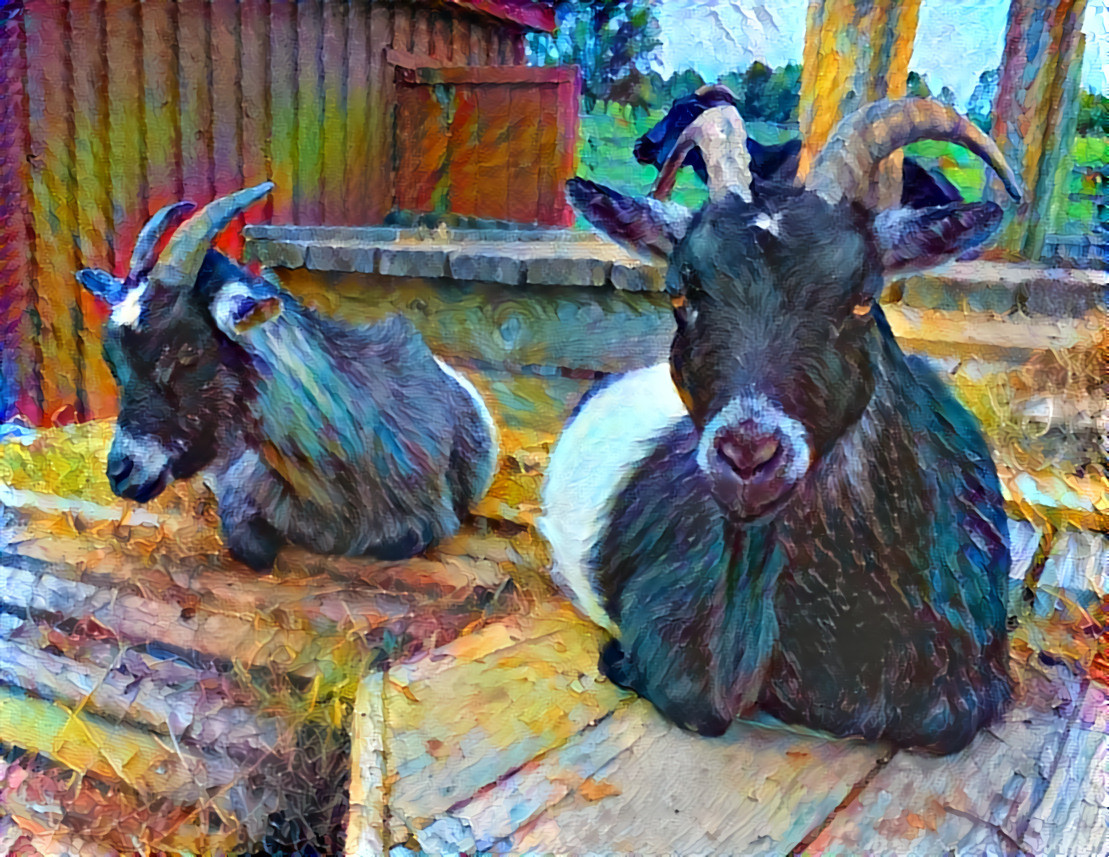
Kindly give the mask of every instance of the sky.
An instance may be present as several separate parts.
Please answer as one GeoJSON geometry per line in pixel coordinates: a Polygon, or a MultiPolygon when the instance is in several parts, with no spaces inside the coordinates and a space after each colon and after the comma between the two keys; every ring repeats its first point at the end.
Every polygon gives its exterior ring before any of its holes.
{"type": "MultiPolygon", "coordinates": [[[[808,0],[656,0],[663,44],[657,55],[659,71],[666,77],[671,71],[692,67],[708,81],[727,71],[744,68],[757,59],[773,67],[801,60],[808,0]]],[[[911,68],[925,75],[934,93],[946,84],[955,92],[957,105],[965,107],[981,72],[1000,65],[1009,0],[923,0],[911,68]]],[[[1099,91],[1109,92],[1109,0],[1089,0],[1083,27],[1087,38],[1083,72],[1084,83],[1099,91]]]]}

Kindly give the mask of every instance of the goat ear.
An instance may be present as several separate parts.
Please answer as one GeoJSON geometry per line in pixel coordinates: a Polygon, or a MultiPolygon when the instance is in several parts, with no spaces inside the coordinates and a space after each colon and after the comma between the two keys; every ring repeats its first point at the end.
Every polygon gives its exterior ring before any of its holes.
{"type": "Polygon", "coordinates": [[[693,217],[693,212],[677,203],[660,201],[649,197],[628,197],[612,189],[584,179],[574,178],[566,183],[567,196],[575,208],[590,222],[618,242],[634,250],[664,259],[668,258],[686,232],[693,217]]]}
{"type": "Polygon", "coordinates": [[[909,268],[927,268],[943,263],[980,244],[988,239],[1001,221],[1002,212],[999,206],[991,202],[957,203],[921,209],[897,208],[881,212],[874,219],[872,230],[886,271],[894,271],[909,268]]]}
{"type": "Polygon", "coordinates": [[[83,287],[95,296],[105,301],[111,306],[115,306],[123,300],[128,291],[126,284],[106,271],[86,268],[78,271],[76,277],[83,287]]]}
{"type": "Polygon", "coordinates": [[[218,327],[229,337],[235,338],[278,317],[283,310],[283,303],[280,297],[271,293],[262,293],[243,283],[233,283],[221,288],[217,293],[210,306],[212,315],[218,327]]]}

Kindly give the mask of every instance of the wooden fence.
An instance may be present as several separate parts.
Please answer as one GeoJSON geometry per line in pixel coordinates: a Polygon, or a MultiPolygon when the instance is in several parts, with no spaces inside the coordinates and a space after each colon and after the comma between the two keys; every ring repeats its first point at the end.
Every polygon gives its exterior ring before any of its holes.
{"type": "MultiPolygon", "coordinates": [[[[378,224],[396,204],[395,159],[410,142],[394,125],[396,56],[409,57],[408,66],[470,68],[475,78],[525,64],[524,27],[503,17],[530,4],[298,0],[0,0],[0,369],[0,421],[20,413],[35,423],[52,424],[114,413],[114,387],[100,355],[99,331],[104,309],[78,288],[73,272],[83,266],[100,266],[123,275],[135,236],[148,216],[169,201],[185,198],[203,202],[219,194],[269,178],[277,185],[271,200],[247,219],[300,224],[378,224]]],[[[555,148],[566,152],[576,136],[576,111],[563,110],[555,148]]],[[[554,223],[563,214],[550,200],[533,215],[554,223]]],[[[507,113],[492,138],[510,146],[507,113]]],[[[238,230],[231,229],[223,248],[238,251],[238,230]]],[[[468,213],[499,217],[504,205],[468,213]]],[[[542,86],[529,98],[546,102],[542,86]]]]}

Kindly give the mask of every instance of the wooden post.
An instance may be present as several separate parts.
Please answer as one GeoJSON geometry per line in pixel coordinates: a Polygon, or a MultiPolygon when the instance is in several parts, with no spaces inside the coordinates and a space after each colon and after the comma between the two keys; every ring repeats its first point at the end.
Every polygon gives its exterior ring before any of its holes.
{"type": "Polygon", "coordinates": [[[1070,148],[1076,117],[1079,80],[1075,67],[1080,67],[1083,44],[1080,26],[1088,0],[1060,0],[1056,3],[1045,3],[1040,0],[1012,0],[1009,16],[999,88],[994,105],[992,135],[1018,175],[1024,189],[1024,197],[1014,214],[1000,183],[991,177],[989,191],[1008,213],[996,245],[1007,255],[1036,259],[1042,251],[1054,183],[1070,148]]]}
{"type": "MultiPolygon", "coordinates": [[[[799,164],[799,175],[803,176],[839,121],[862,104],[884,98],[901,98],[906,93],[909,64],[918,21],[920,0],[810,0],[804,50],[799,113],[801,134],[804,141],[799,164]]],[[[878,201],[883,207],[895,203],[899,197],[901,155],[891,156],[883,170],[878,201]]]]}

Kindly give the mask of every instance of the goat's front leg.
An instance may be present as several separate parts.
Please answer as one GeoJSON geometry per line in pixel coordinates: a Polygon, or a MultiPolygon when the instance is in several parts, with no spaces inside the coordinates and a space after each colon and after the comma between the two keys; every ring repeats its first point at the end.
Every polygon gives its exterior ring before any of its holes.
{"type": "Polygon", "coordinates": [[[269,571],[273,566],[277,555],[286,540],[267,517],[258,499],[263,493],[260,489],[272,478],[253,449],[245,449],[230,459],[226,465],[218,468],[213,472],[223,533],[231,555],[256,571],[269,571]]]}

